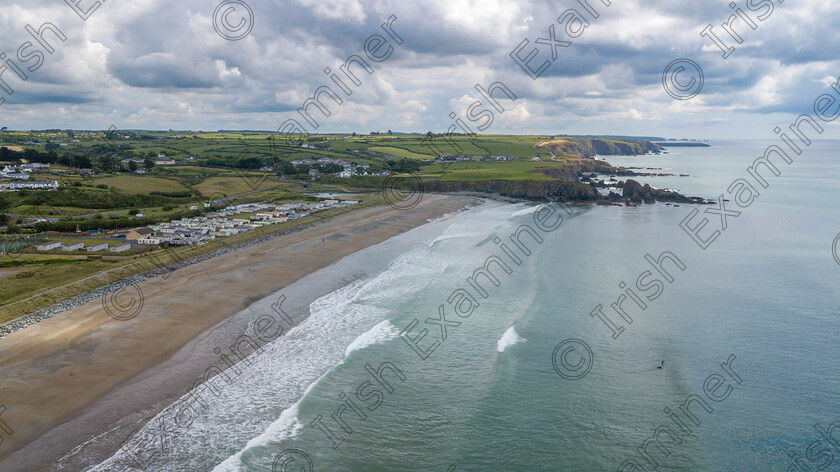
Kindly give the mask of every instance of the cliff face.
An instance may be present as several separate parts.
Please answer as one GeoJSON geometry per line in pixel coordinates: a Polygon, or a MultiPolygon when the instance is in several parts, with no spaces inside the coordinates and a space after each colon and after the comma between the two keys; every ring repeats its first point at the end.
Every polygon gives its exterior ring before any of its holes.
{"type": "Polygon", "coordinates": [[[542,150],[553,153],[558,157],[592,158],[597,155],[641,155],[651,152],[660,152],[663,148],[649,141],[617,141],[594,138],[561,138],[556,140],[538,143],[536,147],[542,150]]]}
{"type": "Polygon", "coordinates": [[[578,177],[581,173],[586,174],[595,173],[611,175],[635,175],[633,172],[623,168],[616,168],[604,161],[589,159],[580,159],[576,161],[571,161],[565,165],[561,166],[540,168],[536,169],[538,171],[553,178],[571,181],[579,181],[578,177]]]}

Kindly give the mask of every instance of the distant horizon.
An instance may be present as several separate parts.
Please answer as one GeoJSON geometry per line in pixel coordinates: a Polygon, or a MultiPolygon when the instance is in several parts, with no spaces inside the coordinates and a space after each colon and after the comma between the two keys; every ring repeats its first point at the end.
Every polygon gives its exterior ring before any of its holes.
{"type": "MultiPolygon", "coordinates": [[[[773,137],[761,138],[750,137],[746,138],[710,137],[696,138],[647,135],[603,134],[570,134],[564,133],[560,134],[544,133],[474,133],[479,136],[492,136],[555,137],[592,138],[603,138],[626,139],[653,141],[690,141],[703,142],[717,140],[744,141],[754,141],[773,140],[773,137]]],[[[119,131],[157,133],[189,133],[193,134],[204,133],[251,134],[283,134],[275,130],[252,130],[248,129],[238,130],[227,129],[213,130],[130,128],[117,130],[119,131]]],[[[108,132],[108,129],[78,129],[61,127],[61,128],[25,129],[7,129],[1,132],[62,132],[68,130],[75,132],[108,132]]],[[[332,132],[314,133],[309,136],[352,136],[354,131],[347,132],[332,132]]],[[[424,136],[429,131],[421,132],[392,131],[393,136],[424,136]]],[[[387,135],[387,131],[371,131],[361,132],[355,131],[357,137],[369,136],[374,134],[387,135]]],[[[840,135],[836,138],[814,138],[813,141],[827,141],[840,140],[840,135]]],[[[436,135],[443,134],[438,132],[432,132],[436,135]]],[[[462,133],[454,136],[466,136],[462,133]]],[[[4,143],[0,143],[1,148],[4,143]]]]}

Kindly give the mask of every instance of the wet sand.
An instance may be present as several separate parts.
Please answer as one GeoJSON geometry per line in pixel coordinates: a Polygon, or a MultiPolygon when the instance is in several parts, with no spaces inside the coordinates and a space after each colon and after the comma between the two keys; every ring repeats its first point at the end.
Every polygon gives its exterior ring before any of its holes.
{"type": "MultiPolygon", "coordinates": [[[[361,209],[300,231],[216,257],[175,271],[165,278],[156,276],[137,285],[143,294],[143,308],[135,318],[121,322],[107,316],[101,298],[0,339],[0,406],[1,420],[14,432],[6,435],[0,423],[0,471],[43,470],[75,447],[113,429],[146,420],[182,394],[213,360],[212,345],[226,345],[242,334],[243,320],[234,316],[255,302],[346,256],[469,205],[475,198],[437,195],[426,195],[417,207],[406,211],[385,207],[361,209]]],[[[316,293],[283,306],[285,311],[308,314],[308,303],[316,293]]],[[[119,448],[118,435],[111,434],[97,446],[100,454],[119,448]]],[[[81,463],[65,463],[61,470],[79,470],[81,463]]],[[[333,288],[326,283],[318,292],[333,288]]]]}

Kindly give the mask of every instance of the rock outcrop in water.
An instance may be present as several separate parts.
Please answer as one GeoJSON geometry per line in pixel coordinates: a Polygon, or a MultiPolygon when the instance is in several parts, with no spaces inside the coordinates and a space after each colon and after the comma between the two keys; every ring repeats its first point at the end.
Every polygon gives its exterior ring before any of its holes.
{"type": "Polygon", "coordinates": [[[623,185],[623,198],[632,202],[637,203],[643,202],[648,203],[653,203],[657,201],[664,202],[689,203],[696,203],[700,204],[705,203],[704,199],[697,197],[687,197],[677,192],[661,189],[652,188],[649,184],[642,185],[638,182],[629,178],[623,185]]]}

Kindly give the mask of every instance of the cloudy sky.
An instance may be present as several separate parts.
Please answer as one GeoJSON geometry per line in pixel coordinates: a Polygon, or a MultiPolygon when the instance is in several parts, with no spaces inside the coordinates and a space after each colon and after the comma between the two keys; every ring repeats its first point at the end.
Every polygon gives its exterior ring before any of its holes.
{"type": "MultiPolygon", "coordinates": [[[[90,16],[85,21],[70,5],[59,0],[6,0],[0,8],[0,47],[19,68],[36,66],[39,47],[25,28],[53,22],[68,39],[64,42],[45,32],[56,52],[43,52],[43,64],[22,81],[10,67],[1,77],[15,93],[0,90],[0,125],[15,129],[48,128],[105,129],[112,125],[124,129],[275,129],[290,117],[305,123],[295,110],[321,86],[330,85],[344,101],[340,107],[326,99],[332,116],[319,118],[318,132],[443,131],[450,127],[452,111],[462,116],[478,96],[473,86],[503,82],[518,96],[516,102],[501,102],[506,111],[496,116],[487,133],[615,134],[697,138],[775,138],[772,130],[802,113],[813,113],[813,101],[840,77],[840,32],[840,3],[830,0],[773,1],[769,0],[738,0],[737,6],[756,29],[739,19],[732,26],[743,41],[740,45],[721,26],[734,12],[727,0],[611,0],[588,0],[598,19],[586,11],[584,0],[241,0],[219,7],[223,0],[107,0],[96,8],[97,0],[66,0],[90,16]],[[373,65],[372,75],[356,69],[362,85],[349,84],[352,95],[341,93],[324,72],[325,67],[336,71],[353,54],[364,56],[366,40],[377,33],[387,42],[378,53],[394,48],[389,58],[373,65]],[[689,100],[674,100],[663,87],[663,70],[673,59],[692,59],[702,68],[705,80],[701,93],[689,100]],[[534,80],[509,55],[524,40],[530,41],[518,54],[524,59],[534,47],[538,53],[529,63],[535,70],[548,59],[549,67],[534,80]],[[737,49],[725,60],[716,44],[699,34],[710,23],[716,36],[737,49]],[[549,26],[555,28],[555,41],[571,41],[569,47],[558,47],[553,60],[551,44],[536,43],[538,38],[550,39],[549,26]],[[590,26],[557,20],[570,7],[580,12],[590,26]],[[380,26],[394,14],[393,28],[403,44],[398,44],[380,26]],[[28,62],[17,61],[17,50],[29,40],[28,62]],[[579,37],[569,38],[565,27],[571,27],[579,37]],[[235,42],[222,37],[245,35],[235,42]]],[[[840,127],[831,123],[823,137],[840,138],[840,127]]],[[[685,73],[677,79],[686,85],[690,77],[685,73]]]]}

